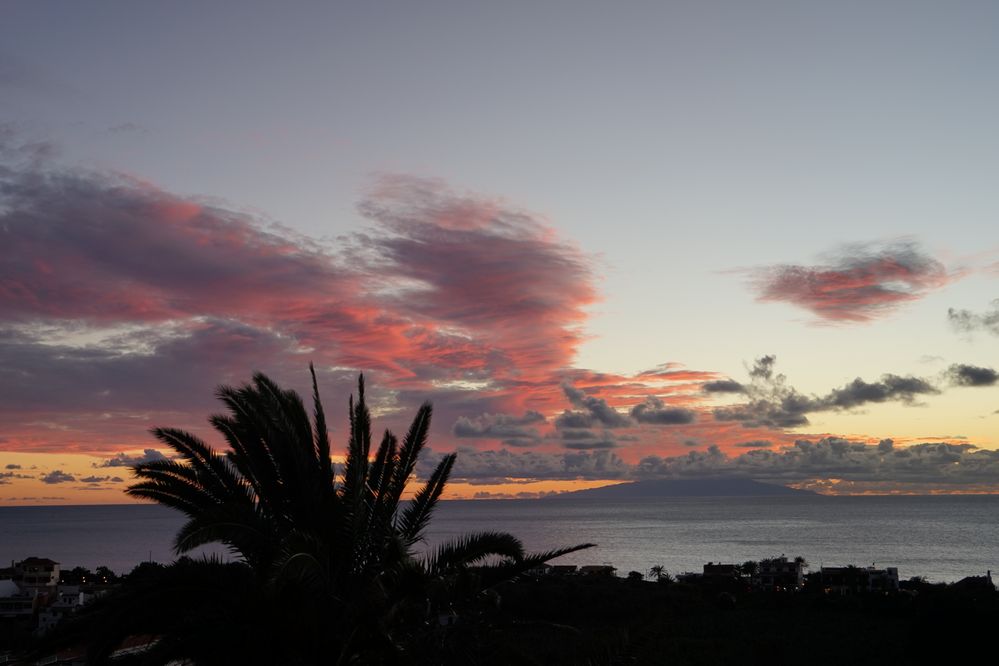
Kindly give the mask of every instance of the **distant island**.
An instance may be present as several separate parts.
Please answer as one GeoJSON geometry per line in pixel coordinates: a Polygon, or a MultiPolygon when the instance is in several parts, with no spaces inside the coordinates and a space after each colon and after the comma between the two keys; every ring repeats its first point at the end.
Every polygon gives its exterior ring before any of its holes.
{"type": "Polygon", "coordinates": [[[795,489],[780,485],[760,482],[748,479],[703,478],[705,479],[665,479],[647,480],[564,493],[553,497],[554,499],[563,498],[626,499],[668,497],[752,497],[801,496],[818,495],[815,492],[795,489]]]}

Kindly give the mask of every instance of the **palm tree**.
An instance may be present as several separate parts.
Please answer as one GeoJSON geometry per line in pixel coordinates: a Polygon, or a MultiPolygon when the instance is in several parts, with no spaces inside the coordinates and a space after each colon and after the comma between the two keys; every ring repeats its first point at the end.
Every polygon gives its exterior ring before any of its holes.
{"type": "MultiPolygon", "coordinates": [[[[168,657],[207,661],[198,650],[218,650],[223,636],[231,637],[233,654],[249,652],[264,636],[289,649],[269,657],[270,663],[311,663],[321,655],[343,664],[363,655],[403,659],[412,644],[425,650],[427,641],[442,639],[435,619],[439,613],[474,604],[486,590],[548,560],[593,545],[586,544],[528,555],[519,540],[506,533],[478,532],[450,541],[421,556],[418,550],[453,467],[456,454],[445,455],[408,504],[402,499],[426,443],[433,410],[428,402],[421,406],[401,442],[386,430],[372,458],[371,416],[366,405],[363,375],[358,381],[357,401],[350,397],[347,456],[338,475],[335,469],[315,370],[312,366],[312,419],[298,393],[283,389],[260,372],[242,387],[221,386],[216,393],[229,411],[208,419],[229,446],[221,453],[188,431],[158,427],[152,433],[175,452],[175,459],[141,463],[134,468],[139,481],[125,492],[177,509],[188,517],[174,540],[178,555],[210,543],[223,543],[239,561],[234,565],[205,561],[166,568],[154,583],[134,588],[98,609],[118,619],[103,626],[112,629],[94,655],[95,661],[121,638],[138,632],[161,636],[168,657]],[[227,632],[215,627],[215,641],[209,640],[197,619],[181,622],[149,607],[152,598],[165,610],[183,602],[166,587],[202,579],[212,580],[214,606],[209,603],[212,622],[229,616],[227,632]],[[240,602],[236,609],[227,604],[227,596],[240,602]],[[246,608],[259,609],[260,615],[247,616],[246,608]]],[[[266,652],[255,652],[258,664],[266,652]]]]}
{"type": "Polygon", "coordinates": [[[674,581],[673,577],[663,565],[659,564],[650,568],[649,572],[649,576],[657,582],[668,583],[674,581]]]}

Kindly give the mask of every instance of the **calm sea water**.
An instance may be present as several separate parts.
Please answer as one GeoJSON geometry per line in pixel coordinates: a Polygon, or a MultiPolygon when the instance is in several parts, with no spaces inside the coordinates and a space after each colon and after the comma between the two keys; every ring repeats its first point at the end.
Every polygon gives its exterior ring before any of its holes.
{"type": "MultiPolygon", "coordinates": [[[[613,564],[622,575],[630,570],[644,571],[659,563],[672,572],[699,570],[703,562],[736,562],[783,554],[804,556],[812,567],[847,564],[897,566],[901,577],[920,575],[935,581],[950,581],[999,569],[999,496],[867,497],[807,497],[769,498],[686,498],[620,501],[616,502],[577,499],[443,502],[432,522],[429,543],[473,531],[492,530],[513,532],[533,551],[591,541],[600,547],[564,557],[560,562],[578,564],[613,564]]],[[[0,507],[0,563],[35,555],[54,559],[66,566],[82,565],[92,568],[102,564],[122,573],[148,558],[163,562],[172,560],[171,541],[183,519],[176,512],[154,505],[39,507],[0,507]]]]}

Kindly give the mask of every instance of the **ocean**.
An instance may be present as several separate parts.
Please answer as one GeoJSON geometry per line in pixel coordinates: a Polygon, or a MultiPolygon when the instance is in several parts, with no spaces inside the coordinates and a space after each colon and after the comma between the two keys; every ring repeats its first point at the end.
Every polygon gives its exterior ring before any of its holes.
{"type": "MultiPolygon", "coordinates": [[[[427,546],[464,533],[487,530],[512,532],[532,551],[589,542],[599,546],[557,560],[567,564],[612,564],[620,575],[662,564],[672,573],[700,570],[705,562],[739,563],[784,554],[790,557],[802,555],[814,570],[823,565],[896,566],[902,579],[921,575],[934,582],[950,582],[991,570],[999,572],[999,496],[914,496],[852,497],[796,496],[733,498],[666,498],[621,500],[571,499],[460,501],[442,502],[431,524],[427,546]]],[[[184,519],[179,513],[157,505],[118,505],[108,506],[0,507],[0,563],[36,556],[54,559],[65,567],[105,565],[122,574],[144,560],[172,561],[171,540],[184,519]]]]}

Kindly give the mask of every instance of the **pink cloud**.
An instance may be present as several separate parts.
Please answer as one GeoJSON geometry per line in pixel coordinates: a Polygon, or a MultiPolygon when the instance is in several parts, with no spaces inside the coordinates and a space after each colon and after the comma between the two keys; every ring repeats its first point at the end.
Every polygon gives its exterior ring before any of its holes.
{"type": "MultiPolygon", "coordinates": [[[[786,433],[715,420],[703,386],[725,377],[668,363],[633,376],[574,367],[589,307],[598,300],[598,277],[592,258],[562,238],[545,219],[496,198],[455,191],[440,181],[403,176],[380,176],[358,206],[368,226],[332,250],[222,206],[180,197],[135,179],[33,166],[0,172],[0,419],[5,450],[101,452],[105,455],[147,448],[149,426],[175,425],[206,433],[205,416],[216,409],[211,391],[218,382],[238,383],[256,369],[303,390],[307,362],[318,363],[325,398],[332,411],[352,388],[358,370],[369,373],[385,426],[405,417],[425,398],[435,401],[435,447],[448,448],[460,443],[488,452],[508,447],[565,453],[581,461],[605,458],[565,452],[612,450],[630,464],[647,455],[681,455],[713,445],[733,451],[746,441],[789,442],[786,433]]],[[[853,294],[854,312],[871,313],[882,307],[862,303],[856,293],[869,283],[891,292],[897,282],[916,292],[944,280],[932,259],[925,267],[904,254],[892,267],[884,257],[839,269],[803,269],[827,290],[853,294]]]]}
{"type": "Polygon", "coordinates": [[[913,243],[901,243],[873,251],[865,246],[851,247],[829,264],[815,266],[781,265],[755,270],[752,282],[761,302],[785,302],[807,309],[826,323],[857,323],[868,322],[889,314],[905,303],[919,299],[951,282],[956,276],[948,273],[943,264],[922,252],[913,243]]]}

